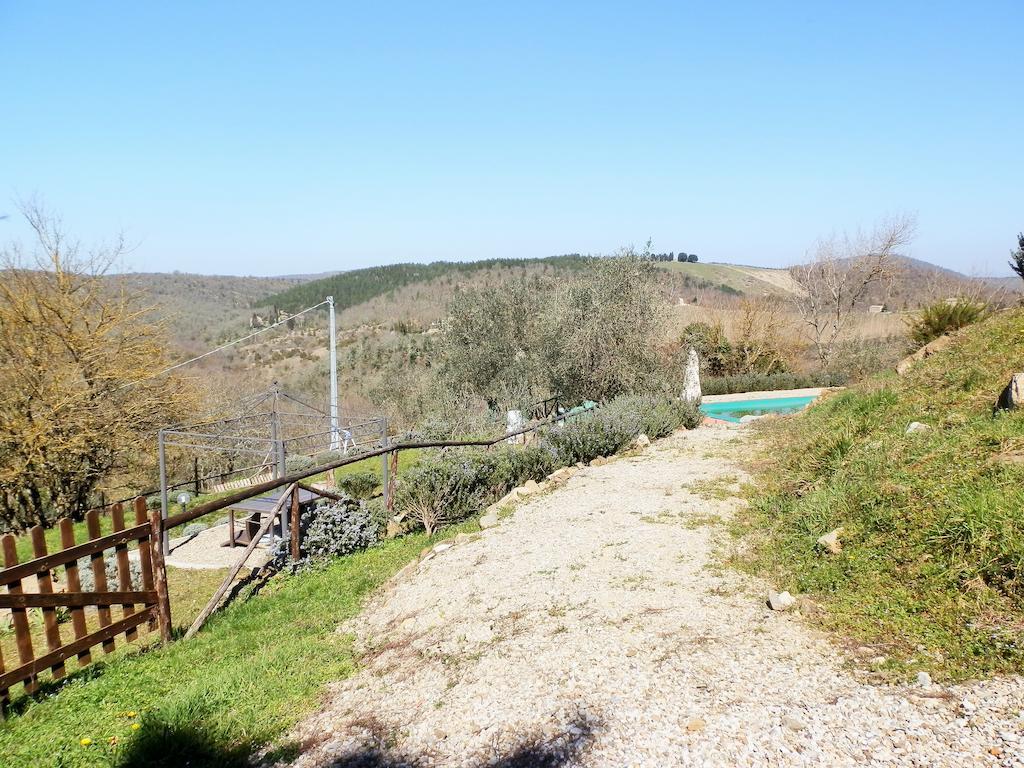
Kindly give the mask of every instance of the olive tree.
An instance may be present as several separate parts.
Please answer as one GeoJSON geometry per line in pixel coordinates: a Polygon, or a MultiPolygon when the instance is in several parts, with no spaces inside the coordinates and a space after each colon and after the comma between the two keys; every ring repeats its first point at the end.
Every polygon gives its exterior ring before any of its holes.
{"type": "Polygon", "coordinates": [[[573,400],[589,398],[598,400],[641,389],[658,366],[655,343],[660,337],[664,301],[657,287],[658,267],[631,251],[624,251],[614,257],[595,259],[584,269],[571,276],[516,281],[503,286],[462,291],[453,299],[441,341],[443,375],[449,386],[484,396],[493,407],[518,405],[554,394],[573,400]]]}

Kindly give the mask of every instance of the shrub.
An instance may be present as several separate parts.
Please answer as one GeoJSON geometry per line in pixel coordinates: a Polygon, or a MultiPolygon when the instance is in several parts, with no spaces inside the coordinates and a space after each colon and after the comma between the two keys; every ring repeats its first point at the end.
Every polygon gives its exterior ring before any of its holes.
{"type": "Polygon", "coordinates": [[[554,454],[549,449],[539,446],[525,446],[505,445],[492,451],[493,466],[489,483],[492,492],[497,496],[531,479],[540,481],[557,468],[554,454]]]}
{"type": "Polygon", "coordinates": [[[685,356],[691,346],[697,351],[702,371],[712,376],[723,376],[732,372],[733,364],[733,348],[725,333],[721,324],[711,324],[703,322],[692,322],[684,328],[679,341],[680,348],[685,356]]]}
{"type": "Polygon", "coordinates": [[[286,471],[289,473],[302,471],[310,468],[315,465],[312,457],[301,455],[294,455],[286,458],[285,465],[286,471]]]}
{"type": "Polygon", "coordinates": [[[364,471],[343,476],[338,482],[338,487],[346,494],[357,499],[368,499],[373,495],[380,483],[378,476],[374,472],[368,471],[364,471]]]}
{"type": "Polygon", "coordinates": [[[306,561],[311,563],[351,553],[371,546],[378,541],[378,529],[370,509],[365,503],[346,498],[342,500],[318,506],[303,516],[303,523],[307,525],[303,541],[303,554],[306,561]]]}
{"type": "Polygon", "coordinates": [[[478,511],[493,494],[492,482],[493,464],[484,452],[466,452],[460,455],[449,453],[423,460],[400,477],[396,485],[395,506],[398,513],[419,523],[429,535],[443,525],[463,519],[478,511]]]}
{"type": "Polygon", "coordinates": [[[984,318],[988,311],[988,306],[983,302],[965,298],[958,298],[951,301],[944,300],[933,303],[925,307],[908,324],[910,337],[918,346],[923,345],[941,336],[972,324],[984,318]]]}
{"type": "MultiPolygon", "coordinates": [[[[85,557],[77,560],[79,580],[83,592],[94,592],[96,588],[91,558],[85,557]]],[[[120,591],[119,579],[116,558],[111,555],[104,555],[104,562],[107,585],[107,591],[120,591]]],[[[129,558],[129,574],[131,583],[128,587],[129,590],[136,589],[142,589],[141,566],[135,558],[129,558]]]]}
{"type": "Polygon", "coordinates": [[[205,524],[198,522],[194,522],[185,526],[181,533],[182,537],[191,537],[199,534],[207,528],[205,524]]]}

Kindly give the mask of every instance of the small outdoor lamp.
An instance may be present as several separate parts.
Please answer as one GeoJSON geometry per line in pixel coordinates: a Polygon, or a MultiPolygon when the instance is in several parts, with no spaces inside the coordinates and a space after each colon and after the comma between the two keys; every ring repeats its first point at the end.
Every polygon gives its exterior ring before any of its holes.
{"type": "Polygon", "coordinates": [[[187,511],[187,505],[191,502],[192,498],[188,492],[181,492],[177,497],[177,502],[182,506],[182,512],[187,511]]]}

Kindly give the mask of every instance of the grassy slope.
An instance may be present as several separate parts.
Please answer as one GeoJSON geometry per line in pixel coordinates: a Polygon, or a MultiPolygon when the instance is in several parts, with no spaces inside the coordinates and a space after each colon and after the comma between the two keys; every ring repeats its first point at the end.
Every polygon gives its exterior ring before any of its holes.
{"type": "MultiPolygon", "coordinates": [[[[151,652],[118,657],[105,664],[96,664],[58,692],[29,705],[0,725],[0,753],[3,765],[62,766],[134,766],[183,765],[187,754],[193,766],[240,766],[253,750],[276,739],[303,714],[314,708],[326,682],[350,675],[356,664],[348,637],[335,631],[339,623],[358,612],[366,596],[416,555],[432,540],[421,534],[408,536],[333,562],[328,568],[270,582],[256,598],[234,604],[215,617],[195,639],[151,652]],[[92,746],[79,746],[81,738],[91,738],[92,746]],[[142,726],[135,732],[131,727],[135,721],[142,726]]],[[[436,537],[448,537],[477,525],[469,521],[436,537]]]]}
{"type": "Polygon", "coordinates": [[[886,657],[878,671],[897,679],[926,668],[942,677],[960,678],[1019,670],[1024,652],[1024,463],[1012,458],[1024,459],[1024,412],[992,418],[992,405],[1012,372],[1024,370],[1024,311],[1014,309],[966,330],[947,351],[918,364],[904,379],[888,374],[822,401],[802,417],[767,424],[760,476],[761,488],[740,528],[750,536],[750,553],[738,562],[776,580],[780,588],[821,597],[826,610],[818,619],[827,628],[886,657]],[[815,548],[816,537],[838,526],[844,526],[842,554],[825,555],[815,548]],[[932,432],[905,435],[909,422],[918,420],[934,427],[932,432]]]}

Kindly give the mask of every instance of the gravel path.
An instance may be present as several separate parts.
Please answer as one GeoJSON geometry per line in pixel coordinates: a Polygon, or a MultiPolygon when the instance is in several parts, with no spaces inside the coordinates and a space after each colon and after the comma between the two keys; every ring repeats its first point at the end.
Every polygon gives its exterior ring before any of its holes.
{"type": "Polygon", "coordinates": [[[725,538],[716,522],[735,508],[735,484],[745,478],[734,462],[748,430],[703,428],[659,441],[642,453],[580,471],[562,487],[528,500],[498,527],[436,554],[395,580],[350,627],[364,656],[362,671],[332,688],[322,710],[292,733],[302,750],[294,766],[621,766],[1019,765],[1024,686],[1014,678],[967,687],[880,687],[864,683],[844,665],[836,650],[792,613],[773,613],[764,604],[766,586],[716,566],[725,538]]]}

